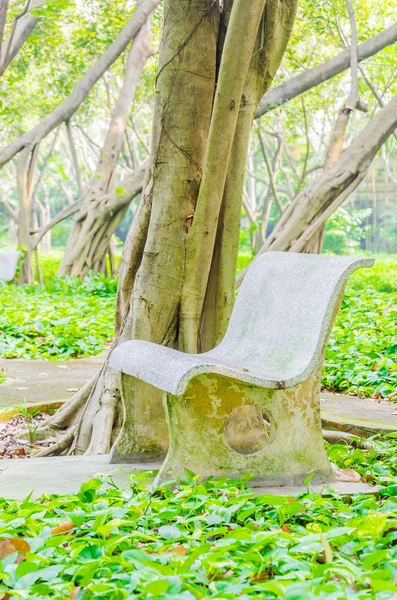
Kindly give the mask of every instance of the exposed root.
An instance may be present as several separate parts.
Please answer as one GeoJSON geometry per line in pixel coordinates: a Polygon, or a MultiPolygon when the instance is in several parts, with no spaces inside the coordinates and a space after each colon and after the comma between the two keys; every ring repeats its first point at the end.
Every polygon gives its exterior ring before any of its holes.
{"type": "Polygon", "coordinates": [[[111,448],[112,434],[115,420],[116,410],[121,398],[118,383],[118,373],[106,368],[103,379],[104,379],[101,397],[99,401],[100,407],[94,418],[90,445],[87,451],[88,454],[108,454],[111,448]]]}
{"type": "Polygon", "coordinates": [[[89,397],[98,377],[96,374],[92,379],[85,384],[78,392],[46,421],[37,431],[37,435],[41,438],[51,433],[71,427],[78,419],[89,397]]]}
{"type": "Polygon", "coordinates": [[[367,449],[369,450],[375,448],[374,444],[364,438],[362,440],[357,437],[350,434],[346,432],[341,431],[327,430],[322,430],[323,438],[328,442],[332,444],[342,443],[346,443],[354,447],[362,449],[367,449]]]}
{"type": "Polygon", "coordinates": [[[53,445],[49,447],[42,450],[35,455],[35,458],[40,457],[54,456],[62,454],[66,450],[67,450],[75,436],[76,426],[74,426],[57,442],[53,445]]]}

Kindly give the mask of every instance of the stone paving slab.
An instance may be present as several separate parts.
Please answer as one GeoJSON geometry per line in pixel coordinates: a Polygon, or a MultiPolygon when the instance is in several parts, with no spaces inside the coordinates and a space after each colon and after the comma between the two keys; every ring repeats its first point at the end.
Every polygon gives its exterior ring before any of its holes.
{"type": "Polygon", "coordinates": [[[105,354],[101,354],[87,358],[64,361],[29,360],[17,359],[0,359],[0,370],[6,374],[5,382],[0,385],[0,408],[10,407],[23,404],[25,399],[30,404],[45,404],[64,401],[71,397],[75,391],[79,389],[97,373],[104,360],[105,354]]]}
{"type": "Polygon", "coordinates": [[[328,429],[337,429],[353,433],[384,433],[397,431],[397,402],[380,401],[373,399],[362,399],[352,396],[340,395],[322,392],[321,397],[321,414],[324,427],[328,429]]]}
{"type": "MultiPolygon", "coordinates": [[[[0,359],[0,371],[4,371],[7,376],[4,383],[0,384],[0,410],[23,404],[25,397],[28,404],[39,404],[46,405],[53,402],[63,402],[72,396],[75,390],[79,389],[98,371],[106,356],[106,350],[99,355],[83,359],[76,359],[68,361],[37,361],[13,359],[0,359]]],[[[330,429],[337,429],[353,433],[359,433],[390,432],[397,431],[397,402],[379,402],[373,399],[361,399],[351,396],[321,392],[321,411],[324,427],[330,429]]]]}
{"type": "MultiPolygon", "coordinates": [[[[0,497],[11,499],[23,499],[32,492],[35,499],[44,494],[72,494],[78,491],[81,484],[98,474],[112,474],[112,479],[119,487],[128,488],[130,475],[134,473],[160,469],[160,463],[111,464],[109,454],[100,456],[65,457],[5,460],[0,462],[0,497]]],[[[361,482],[357,483],[333,482],[329,486],[340,494],[369,493],[378,489],[361,482]]],[[[306,485],[289,487],[263,487],[253,488],[253,492],[259,495],[265,494],[290,496],[307,491],[306,485]]],[[[329,493],[323,485],[313,485],[312,487],[316,492],[329,493]]]]}

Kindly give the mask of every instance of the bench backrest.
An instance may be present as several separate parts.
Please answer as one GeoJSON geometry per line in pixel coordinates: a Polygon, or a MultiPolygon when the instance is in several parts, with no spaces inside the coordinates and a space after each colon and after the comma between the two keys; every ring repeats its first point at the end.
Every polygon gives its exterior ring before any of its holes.
{"type": "Polygon", "coordinates": [[[20,252],[16,251],[11,251],[7,252],[5,251],[0,251],[0,281],[6,281],[4,282],[12,281],[15,276],[17,266],[20,254],[20,252]]]}
{"type": "Polygon", "coordinates": [[[250,266],[239,291],[226,335],[220,345],[208,354],[241,365],[253,374],[265,375],[281,382],[295,380],[303,381],[318,365],[335,313],[336,305],[349,275],[358,268],[372,265],[374,261],[370,259],[278,252],[270,252],[257,257],[250,266]]]}

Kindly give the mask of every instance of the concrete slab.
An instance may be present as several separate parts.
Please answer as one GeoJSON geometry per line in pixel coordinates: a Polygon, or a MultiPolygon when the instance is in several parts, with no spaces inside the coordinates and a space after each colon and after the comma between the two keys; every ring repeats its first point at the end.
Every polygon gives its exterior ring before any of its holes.
{"type": "Polygon", "coordinates": [[[111,464],[108,455],[101,456],[51,457],[45,458],[4,460],[0,462],[0,497],[22,499],[32,492],[35,499],[44,494],[72,494],[78,491],[82,483],[99,474],[107,474],[111,473],[114,481],[119,487],[127,488],[129,484],[129,478],[132,473],[159,469],[162,463],[130,464],[111,464]]]}
{"type": "Polygon", "coordinates": [[[47,404],[51,402],[66,401],[92,377],[97,373],[104,360],[106,354],[101,354],[82,359],[77,359],[66,361],[25,360],[21,359],[0,359],[0,370],[6,374],[5,382],[0,385],[0,409],[23,404],[25,399],[28,404],[47,404]]]}
{"type": "Polygon", "coordinates": [[[337,429],[355,434],[389,433],[397,430],[397,402],[380,401],[369,398],[362,399],[353,396],[341,395],[323,392],[321,395],[321,414],[324,428],[329,429],[337,429]]]}
{"type": "MultiPolygon", "coordinates": [[[[109,455],[90,456],[43,458],[20,460],[5,460],[0,462],[0,497],[11,499],[23,499],[33,491],[33,498],[37,498],[44,494],[72,494],[78,491],[82,483],[99,474],[112,474],[113,481],[120,487],[128,489],[130,475],[134,473],[159,469],[162,463],[111,464],[109,455]]],[[[333,482],[328,484],[333,490],[343,495],[348,495],[356,493],[373,493],[377,489],[364,483],[333,482]]],[[[289,496],[301,493],[307,490],[306,486],[302,486],[265,488],[263,487],[253,488],[254,493],[258,495],[266,494],[271,495],[284,495],[289,496]]],[[[317,492],[328,494],[327,486],[321,485],[313,485],[312,488],[317,492]]]]}

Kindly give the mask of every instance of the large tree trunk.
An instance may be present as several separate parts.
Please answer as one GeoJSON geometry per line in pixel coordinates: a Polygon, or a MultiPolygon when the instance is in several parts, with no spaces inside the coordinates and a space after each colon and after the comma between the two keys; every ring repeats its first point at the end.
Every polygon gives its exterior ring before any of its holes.
{"type": "MultiPolygon", "coordinates": [[[[147,22],[140,30],[133,42],[126,65],[123,83],[118,99],[114,108],[111,120],[104,143],[98,167],[89,190],[86,194],[81,208],[74,221],[62,262],[59,271],[59,276],[68,275],[84,276],[89,270],[99,271],[104,263],[110,240],[116,230],[128,208],[128,202],[125,202],[126,196],[122,195],[123,201],[120,202],[120,194],[115,194],[116,171],[123,143],[127,123],[137,86],[147,58],[152,54],[150,18],[147,22]],[[115,195],[113,201],[109,202],[109,195],[115,195]]],[[[135,179],[143,182],[143,169],[139,168],[135,174],[135,179]]],[[[139,188],[143,187],[134,182],[133,187],[139,188]]]]}
{"type": "MultiPolygon", "coordinates": [[[[227,301],[218,306],[212,301],[208,312],[218,325],[216,335],[225,327],[232,304],[243,177],[248,147],[249,132],[258,99],[270,84],[287,43],[295,13],[295,2],[281,0],[265,4],[265,0],[225,2],[226,19],[219,23],[219,3],[206,0],[166,0],[157,84],[150,167],[142,200],[125,246],[119,283],[116,345],[127,339],[143,339],[169,346],[196,352],[200,350],[200,329],[208,345],[213,344],[214,334],[209,335],[203,317],[205,299],[213,295],[219,277],[214,276],[210,293],[208,283],[212,272],[222,272],[220,288],[228,295],[227,301]],[[233,252],[227,257],[229,245],[233,252]]],[[[71,452],[107,453],[116,436],[121,418],[117,376],[105,365],[99,377],[94,380],[49,421],[47,428],[68,428],[66,435],[71,452]]],[[[126,388],[127,415],[135,414],[135,422],[125,427],[116,447],[115,456],[127,454],[133,448],[145,453],[166,450],[166,430],[160,394],[152,387],[134,380],[126,388]],[[145,438],[144,422],[138,422],[142,413],[159,424],[156,439],[145,438]]],[[[54,452],[65,451],[65,444],[61,443],[54,452]]]]}

